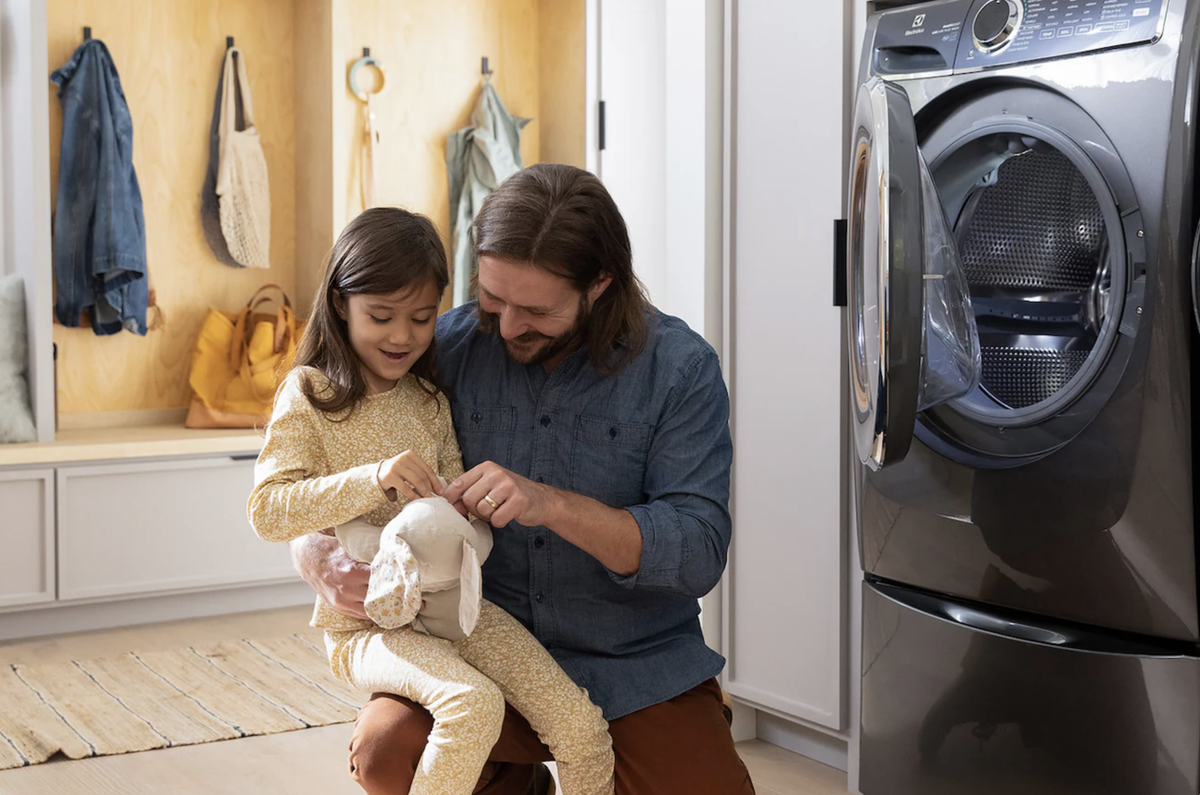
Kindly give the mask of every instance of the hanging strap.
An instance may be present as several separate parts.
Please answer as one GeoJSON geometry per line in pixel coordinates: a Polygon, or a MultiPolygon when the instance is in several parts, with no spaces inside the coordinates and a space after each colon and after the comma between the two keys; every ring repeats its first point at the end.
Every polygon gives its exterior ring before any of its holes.
{"type": "Polygon", "coordinates": [[[387,84],[387,74],[381,62],[369,54],[369,49],[364,49],[363,54],[350,68],[348,79],[350,91],[364,103],[364,132],[360,179],[362,188],[362,198],[364,209],[368,209],[377,205],[377,176],[376,171],[377,153],[376,149],[379,142],[376,117],[371,96],[384,92],[387,84]],[[365,66],[373,66],[379,72],[379,82],[372,93],[359,88],[357,77],[358,73],[365,66]]]}
{"type": "Polygon", "coordinates": [[[235,95],[240,93],[243,109],[243,131],[255,126],[252,102],[244,55],[239,48],[234,47],[227,50],[225,57],[225,90],[223,98],[222,123],[225,130],[236,131],[236,102],[235,95]]]}
{"type": "Polygon", "coordinates": [[[361,175],[364,210],[375,207],[377,203],[376,182],[376,148],[379,136],[375,128],[375,115],[372,103],[372,94],[367,94],[364,112],[365,116],[364,123],[365,136],[364,140],[362,177],[361,175]]]}
{"type": "Polygon", "coordinates": [[[244,59],[240,48],[232,47],[225,52],[223,71],[224,76],[223,83],[224,87],[219,125],[219,153],[218,176],[216,191],[218,195],[225,195],[231,188],[229,182],[232,177],[232,161],[228,155],[228,145],[234,133],[254,128],[252,103],[244,59]],[[241,131],[237,129],[237,97],[240,93],[241,98],[243,122],[241,131]]]}

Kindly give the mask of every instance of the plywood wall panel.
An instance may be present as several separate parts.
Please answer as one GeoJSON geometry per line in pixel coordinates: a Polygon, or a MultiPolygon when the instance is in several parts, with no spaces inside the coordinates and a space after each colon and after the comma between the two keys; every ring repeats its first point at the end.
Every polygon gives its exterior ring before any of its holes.
{"type": "Polygon", "coordinates": [[[586,0],[539,0],[539,80],[540,162],[564,163],[584,169],[586,158],[586,93],[585,86],[586,64],[586,0]]]}
{"type": "Polygon", "coordinates": [[[495,74],[490,78],[512,114],[536,118],[522,134],[522,156],[526,165],[539,162],[541,127],[539,118],[539,51],[538,0],[335,0],[335,59],[342,64],[342,91],[335,107],[335,190],[339,190],[335,225],[338,230],[361,210],[362,103],[346,88],[346,74],[365,46],[386,65],[388,89],[377,99],[377,127],[380,131],[377,184],[380,204],[402,206],[429,216],[435,222],[445,242],[449,242],[449,204],[445,162],[446,135],[467,125],[481,85],[480,59],[486,55],[495,74]]]}
{"type": "Polygon", "coordinates": [[[333,106],[341,91],[341,71],[332,61],[334,27],[334,0],[295,0],[295,16],[296,212],[296,298],[303,314],[307,314],[313,297],[321,282],[324,259],[338,231],[334,218],[334,173],[332,156],[334,135],[333,106]]]}
{"type": "MultiPolygon", "coordinates": [[[[295,185],[293,0],[47,0],[49,60],[51,70],[65,63],[81,41],[84,25],[107,44],[119,71],[134,123],[134,159],[145,206],[148,261],[168,325],[144,338],[127,333],[101,338],[86,329],[54,328],[58,352],[59,413],[121,411],[183,407],[189,399],[187,375],[192,347],[207,305],[236,308],[263,282],[276,282],[293,291],[295,284],[295,185]],[[272,202],[271,270],[238,270],[217,263],[206,245],[199,219],[200,193],[207,164],[209,123],[226,35],[233,35],[246,54],[258,125],[270,173],[272,202]]],[[[62,121],[60,102],[51,96],[51,183],[56,192],[62,121]]]]}
{"type": "MultiPolygon", "coordinates": [[[[449,214],[445,154],[446,135],[468,124],[481,85],[480,58],[486,54],[495,73],[491,79],[512,113],[535,118],[521,137],[525,164],[548,160],[584,164],[584,0],[65,0],[47,0],[50,69],[67,62],[88,25],[113,54],[133,116],[135,163],[145,203],[149,264],[168,326],[143,338],[126,333],[99,339],[88,329],[53,328],[59,351],[59,412],[65,414],[161,410],[185,407],[190,397],[187,376],[193,343],[208,305],[235,309],[263,282],[281,283],[305,309],[320,282],[324,259],[336,235],[361,208],[362,105],[347,89],[347,72],[366,46],[387,65],[388,87],[377,103],[379,201],[430,215],[449,244],[449,214]],[[233,35],[245,53],[272,187],[272,268],[268,272],[232,269],[214,261],[199,223],[200,192],[207,162],[210,113],[226,35],[233,35]]],[[[56,190],[62,118],[59,102],[51,96],[51,182],[56,190]]]]}

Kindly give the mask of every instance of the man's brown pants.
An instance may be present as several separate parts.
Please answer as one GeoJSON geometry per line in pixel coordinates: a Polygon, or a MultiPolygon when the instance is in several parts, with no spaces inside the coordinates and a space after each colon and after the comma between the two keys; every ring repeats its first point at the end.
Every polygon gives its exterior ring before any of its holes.
{"type": "MultiPolygon", "coordinates": [[[[710,680],[669,701],[609,722],[616,760],[615,775],[617,795],[753,795],[754,790],[748,771],[735,750],[717,680],[710,680]]],[[[375,694],[360,711],[350,745],[349,765],[351,775],[369,795],[407,795],[432,725],[432,717],[422,706],[392,694],[375,694]]],[[[525,719],[509,706],[502,729],[476,790],[476,795],[527,795],[535,764],[553,759],[525,719]]]]}

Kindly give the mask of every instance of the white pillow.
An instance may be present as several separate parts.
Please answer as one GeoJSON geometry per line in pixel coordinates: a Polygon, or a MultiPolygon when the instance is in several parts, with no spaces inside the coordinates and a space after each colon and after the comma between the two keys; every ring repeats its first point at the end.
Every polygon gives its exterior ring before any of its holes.
{"type": "Polygon", "coordinates": [[[33,442],[36,438],[26,377],[28,358],[27,335],[23,280],[18,275],[0,275],[0,443],[33,442]]]}

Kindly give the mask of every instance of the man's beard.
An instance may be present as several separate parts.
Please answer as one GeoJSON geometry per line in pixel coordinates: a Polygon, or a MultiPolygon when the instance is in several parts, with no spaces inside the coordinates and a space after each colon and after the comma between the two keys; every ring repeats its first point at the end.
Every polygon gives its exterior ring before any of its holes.
{"type": "Polygon", "coordinates": [[[529,331],[512,340],[504,340],[507,356],[518,364],[527,365],[544,363],[581,342],[587,329],[590,315],[586,294],[582,294],[574,324],[561,335],[550,337],[534,331],[529,331]]]}

